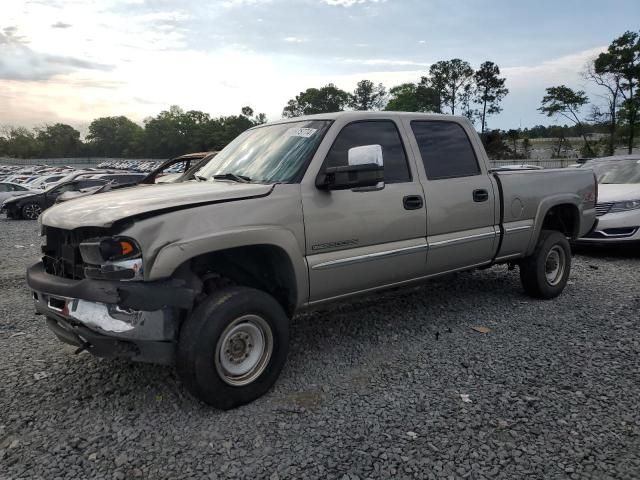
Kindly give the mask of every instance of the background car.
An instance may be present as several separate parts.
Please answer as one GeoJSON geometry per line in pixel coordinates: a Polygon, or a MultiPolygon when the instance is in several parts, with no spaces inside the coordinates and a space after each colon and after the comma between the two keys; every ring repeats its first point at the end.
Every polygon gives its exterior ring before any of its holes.
{"type": "Polygon", "coordinates": [[[19,184],[7,182],[2,182],[0,185],[0,205],[6,200],[13,197],[37,192],[31,189],[27,186],[19,184]]]}
{"type": "Polygon", "coordinates": [[[6,200],[3,204],[3,208],[6,213],[8,218],[19,219],[28,219],[33,220],[37,219],[42,212],[53,205],[58,197],[66,192],[75,191],[79,191],[86,188],[103,185],[107,183],[105,180],[88,178],[86,179],[82,178],[54,186],[42,192],[21,196],[11,199],[6,200]]]}
{"type": "Polygon", "coordinates": [[[598,181],[597,225],[593,231],[579,240],[579,244],[627,244],[635,242],[640,243],[640,156],[627,155],[629,156],[608,157],[590,161],[581,168],[592,168],[598,181]]]}
{"type": "Polygon", "coordinates": [[[169,183],[191,179],[197,170],[212,158],[217,155],[217,151],[199,152],[182,155],[166,161],[161,164],[145,177],[140,183],[144,184],[169,183]]]}

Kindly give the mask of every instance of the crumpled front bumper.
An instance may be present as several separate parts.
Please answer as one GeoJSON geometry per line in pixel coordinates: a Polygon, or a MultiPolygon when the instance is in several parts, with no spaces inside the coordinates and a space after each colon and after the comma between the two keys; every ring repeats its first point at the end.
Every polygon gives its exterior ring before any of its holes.
{"type": "Polygon", "coordinates": [[[27,272],[27,283],[33,291],[36,312],[47,317],[47,325],[61,341],[81,348],[102,357],[122,357],[137,361],[167,364],[173,363],[175,347],[182,310],[191,308],[196,292],[176,280],[156,282],[127,282],[84,279],[80,280],[67,279],[46,273],[41,262],[29,268],[27,272]]]}

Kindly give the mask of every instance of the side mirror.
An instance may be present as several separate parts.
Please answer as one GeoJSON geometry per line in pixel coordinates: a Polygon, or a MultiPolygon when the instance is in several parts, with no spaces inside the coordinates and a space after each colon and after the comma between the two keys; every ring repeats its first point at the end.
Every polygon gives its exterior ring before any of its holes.
{"type": "Polygon", "coordinates": [[[383,166],[383,160],[382,147],[377,144],[373,145],[367,145],[350,148],[348,151],[348,165],[351,166],[369,164],[375,164],[381,167],[383,166]]]}
{"type": "Polygon", "coordinates": [[[384,174],[382,149],[380,145],[364,145],[366,146],[355,147],[348,150],[348,165],[344,166],[326,168],[318,177],[316,181],[316,188],[326,190],[341,190],[367,188],[380,189],[384,187],[384,174]]]}

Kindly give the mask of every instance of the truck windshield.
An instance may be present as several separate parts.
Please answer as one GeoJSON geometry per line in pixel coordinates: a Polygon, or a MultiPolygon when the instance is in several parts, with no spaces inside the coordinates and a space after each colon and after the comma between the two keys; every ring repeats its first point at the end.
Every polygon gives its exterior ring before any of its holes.
{"type": "Polygon", "coordinates": [[[238,177],[258,182],[271,183],[292,183],[299,182],[311,158],[331,123],[327,120],[308,120],[263,126],[243,132],[197,173],[198,178],[210,180],[215,177],[228,179],[238,177]]]}

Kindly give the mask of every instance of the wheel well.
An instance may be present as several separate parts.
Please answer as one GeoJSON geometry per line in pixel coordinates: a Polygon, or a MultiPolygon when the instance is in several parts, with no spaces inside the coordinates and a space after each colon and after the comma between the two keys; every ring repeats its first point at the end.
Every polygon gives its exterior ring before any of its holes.
{"type": "Polygon", "coordinates": [[[290,317],[293,313],[297,304],[297,291],[295,275],[292,263],[285,251],[278,247],[271,245],[253,245],[228,249],[205,254],[192,258],[189,262],[191,271],[203,281],[205,291],[217,288],[226,284],[232,284],[250,287],[265,291],[274,297],[282,306],[290,317]]]}
{"type": "Polygon", "coordinates": [[[561,204],[555,206],[548,210],[543,221],[542,226],[542,230],[554,230],[559,231],[565,234],[565,236],[572,238],[577,238],[579,225],[579,212],[576,206],[571,204],[561,204]]]}

